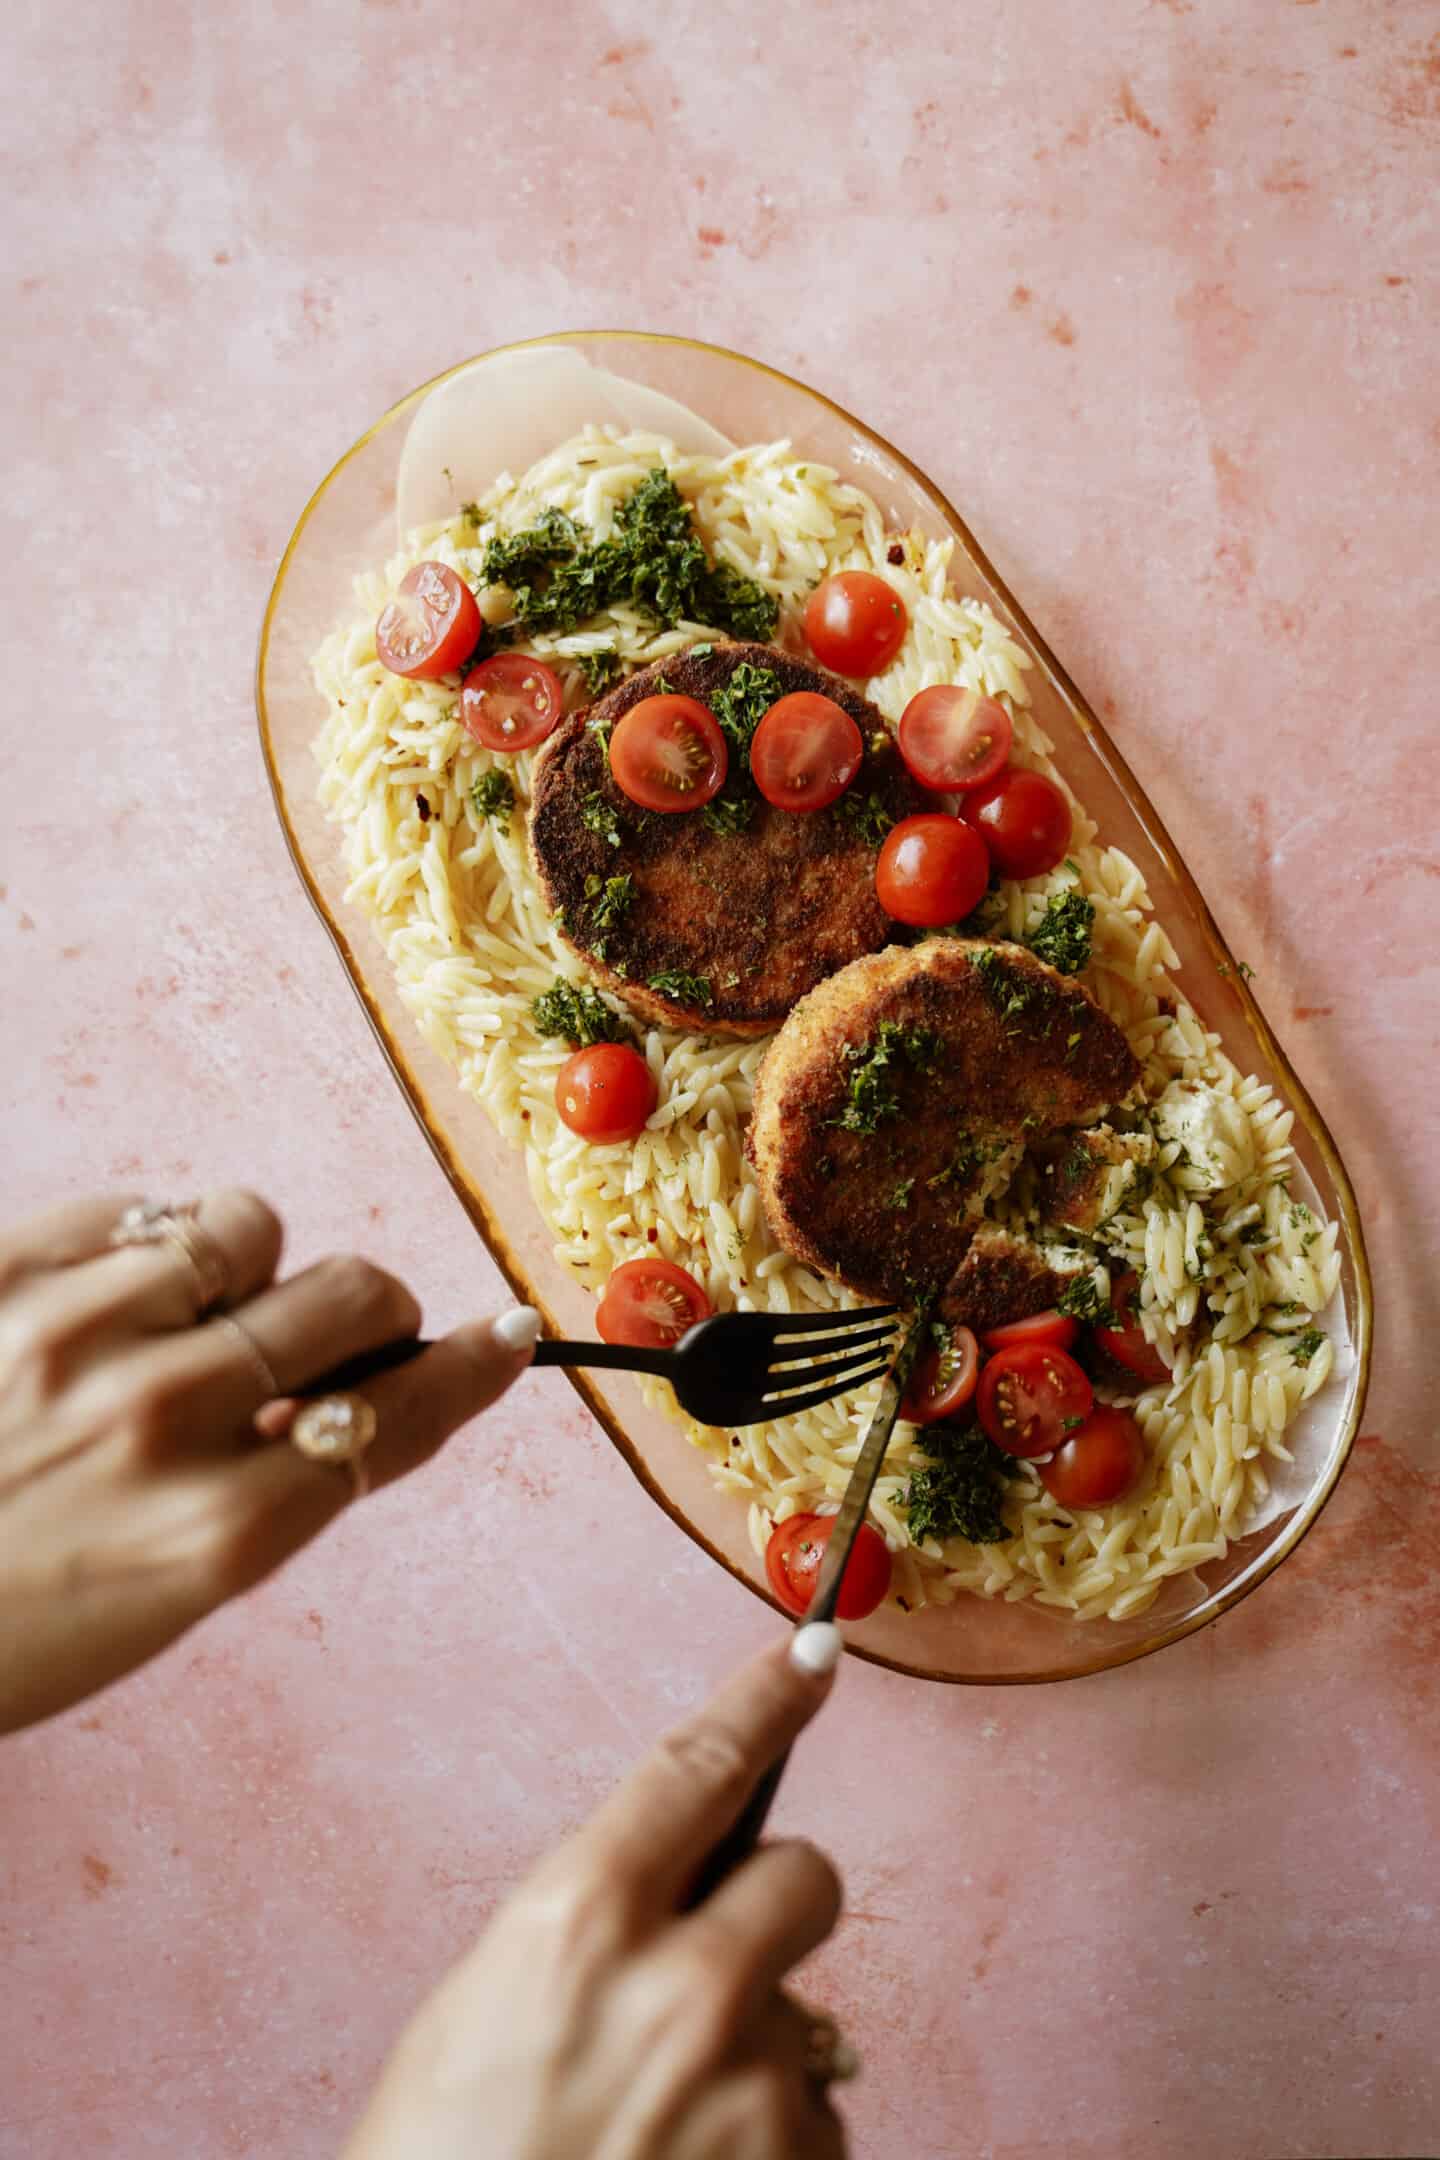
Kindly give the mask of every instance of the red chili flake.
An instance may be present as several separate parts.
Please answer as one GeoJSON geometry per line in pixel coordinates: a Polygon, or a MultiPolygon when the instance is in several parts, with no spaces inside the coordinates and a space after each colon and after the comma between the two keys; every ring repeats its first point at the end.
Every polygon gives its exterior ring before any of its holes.
{"type": "Polygon", "coordinates": [[[416,803],[418,814],[422,823],[428,822],[431,816],[431,810],[427,798],[423,792],[417,792],[416,803]]]}
{"type": "Polygon", "coordinates": [[[903,564],[905,560],[905,551],[902,543],[896,542],[891,544],[887,551],[887,560],[890,564],[898,566],[903,564]]]}
{"type": "Polygon", "coordinates": [[[658,1242],[658,1229],[652,1226],[647,1232],[647,1238],[649,1242],[653,1244],[658,1242]]]}

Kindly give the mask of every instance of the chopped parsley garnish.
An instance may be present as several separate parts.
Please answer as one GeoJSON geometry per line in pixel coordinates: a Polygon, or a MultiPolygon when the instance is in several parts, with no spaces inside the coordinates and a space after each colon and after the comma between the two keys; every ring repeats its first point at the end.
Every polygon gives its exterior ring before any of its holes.
{"type": "Polygon", "coordinates": [[[614,927],[623,919],[635,897],[634,879],[627,874],[604,880],[593,874],[585,880],[585,894],[590,903],[591,922],[594,928],[604,930],[614,927]]]}
{"type": "Polygon", "coordinates": [[[1019,978],[1006,964],[994,946],[988,945],[974,957],[974,966],[1003,1022],[1022,1012],[1036,994],[1037,985],[1019,978]]]}
{"type": "Polygon", "coordinates": [[[1268,1225],[1261,1221],[1256,1221],[1242,1227],[1239,1233],[1239,1242],[1246,1246],[1253,1246],[1269,1241],[1273,1234],[1268,1225]]]}
{"type": "Polygon", "coordinates": [[[479,775],[470,789],[470,802],[475,814],[481,821],[492,820],[503,824],[508,822],[515,803],[514,785],[508,774],[496,768],[479,775]]]}
{"type": "Polygon", "coordinates": [[[1308,1366],[1319,1349],[1328,1339],[1324,1331],[1312,1326],[1295,1336],[1291,1343],[1290,1350],[1293,1361],[1300,1366],[1308,1366]]]}
{"type": "Polygon", "coordinates": [[[581,530],[567,514],[553,507],[544,511],[535,525],[512,536],[493,539],[486,549],[482,573],[486,584],[504,583],[515,590],[519,615],[521,596],[527,596],[535,578],[544,574],[548,567],[571,556],[581,542],[581,530]]]}
{"type": "MultiPolygon", "coordinates": [[[[942,1040],[937,1032],[921,1024],[896,1030],[906,1058],[921,1072],[928,1073],[935,1069],[942,1047],[942,1040]]],[[[881,1023],[882,1030],[888,1023],[881,1023]]]]}
{"type": "Polygon", "coordinates": [[[624,1042],[630,1040],[630,1031],[625,1022],[601,996],[591,989],[558,979],[552,989],[537,996],[532,1002],[532,1012],[537,1029],[543,1035],[560,1037],[578,1048],[601,1042],[624,1042]]]}
{"type": "Polygon", "coordinates": [[[748,829],[756,807],[755,798],[723,793],[704,806],[701,812],[702,821],[709,830],[721,835],[732,835],[748,829]]]}
{"type": "Polygon", "coordinates": [[[699,607],[688,611],[691,617],[727,630],[736,640],[765,643],[773,636],[779,613],[778,602],[759,585],[725,564],[717,564],[709,571],[701,594],[699,607]]]}
{"type": "Polygon", "coordinates": [[[1057,1312],[1091,1324],[1113,1325],[1116,1317],[1100,1292],[1098,1284],[1093,1275],[1080,1273],[1069,1282],[1057,1301],[1057,1312]]]}
{"type": "Polygon", "coordinates": [[[868,846],[879,847],[894,825],[895,820],[876,792],[862,793],[853,785],[834,804],[835,813],[855,839],[868,846]]]}
{"type": "Polygon", "coordinates": [[[941,1170],[927,1180],[927,1187],[940,1190],[950,1184],[967,1180],[984,1159],[982,1150],[967,1131],[962,1131],[956,1137],[949,1160],[941,1170]]]}
{"type": "Polygon", "coordinates": [[[648,987],[662,996],[685,1005],[708,1007],[713,1003],[711,979],[679,970],[665,970],[647,978],[648,987]]]}
{"type": "Polygon", "coordinates": [[[844,1054],[848,1069],[846,1106],[831,1123],[856,1133],[873,1134],[882,1123],[900,1114],[899,1099],[885,1072],[900,1055],[922,1073],[932,1070],[941,1049],[940,1037],[925,1026],[903,1027],[894,1021],[882,1021],[868,1043],[846,1046],[844,1054]]]}
{"type": "Polygon", "coordinates": [[[693,525],[690,508],[663,467],[655,467],[617,509],[611,536],[596,542],[562,511],[546,510],[532,529],[489,544],[484,561],[484,581],[509,585],[514,598],[513,626],[523,633],[543,630],[563,633],[612,606],[626,603],[667,629],[683,619],[715,626],[739,638],[765,641],[774,633],[779,606],[760,586],[725,565],[711,565],[693,525]]]}
{"type": "Polygon", "coordinates": [[[959,1427],[938,1423],[924,1429],[922,1443],[930,1465],[913,1472],[899,1503],[907,1510],[909,1535],[915,1544],[932,1537],[940,1541],[959,1535],[976,1544],[1002,1542],[1011,1535],[1000,1508],[1005,1481],[1013,1462],[994,1446],[977,1427],[959,1427]]]}
{"type": "Polygon", "coordinates": [[[782,695],[782,683],[773,670],[742,661],[732,672],[727,681],[710,695],[709,705],[732,750],[747,759],[751,741],[761,718],[782,695]]]}
{"type": "Polygon", "coordinates": [[[585,795],[580,807],[580,819],[583,826],[603,839],[612,847],[619,847],[622,842],[622,827],[618,812],[600,791],[596,790],[585,795]]]}
{"type": "Polygon", "coordinates": [[[617,679],[622,669],[621,659],[614,647],[607,647],[578,656],[578,663],[591,698],[597,697],[617,679]]]}
{"type": "Polygon", "coordinates": [[[1036,955],[1065,974],[1074,975],[1082,971],[1089,962],[1095,908],[1093,902],[1073,889],[1051,896],[1041,920],[1025,941],[1036,955]]]}
{"type": "Polygon", "coordinates": [[[901,1211],[908,1207],[910,1196],[916,1181],[913,1176],[896,1182],[889,1195],[886,1204],[890,1209],[901,1211]]]}

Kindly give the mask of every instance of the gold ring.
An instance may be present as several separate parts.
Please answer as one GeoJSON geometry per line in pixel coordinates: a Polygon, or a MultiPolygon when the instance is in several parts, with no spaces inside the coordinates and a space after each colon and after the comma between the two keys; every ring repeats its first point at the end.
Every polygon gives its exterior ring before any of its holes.
{"type": "Polygon", "coordinates": [[[376,1438],[379,1422],[373,1405],[365,1397],[350,1392],[324,1396],[306,1403],[297,1414],[289,1433],[289,1441],[303,1457],[324,1465],[345,1468],[351,1475],[356,1499],[364,1496],[369,1484],[366,1453],[376,1438]]]}
{"type": "Polygon", "coordinates": [[[228,1287],[228,1268],[225,1255],[215,1239],[194,1220],[195,1203],[174,1206],[144,1200],[125,1209],[110,1232],[108,1242],[112,1248],[169,1243],[189,1265],[195,1279],[198,1304],[196,1318],[201,1317],[223,1301],[228,1287]]]}
{"type": "Polygon", "coordinates": [[[822,2014],[812,2014],[804,2066],[805,2074],[812,2084],[822,2089],[832,2083],[846,2082],[858,2077],[861,2067],[861,2059],[856,2049],[845,2040],[834,2020],[822,2014]]]}
{"type": "Polygon", "coordinates": [[[255,1408],[280,1396],[282,1391],[266,1358],[251,1334],[239,1319],[229,1314],[219,1314],[209,1321],[209,1327],[223,1330],[233,1337],[243,1353],[260,1386],[261,1392],[255,1408]]]}

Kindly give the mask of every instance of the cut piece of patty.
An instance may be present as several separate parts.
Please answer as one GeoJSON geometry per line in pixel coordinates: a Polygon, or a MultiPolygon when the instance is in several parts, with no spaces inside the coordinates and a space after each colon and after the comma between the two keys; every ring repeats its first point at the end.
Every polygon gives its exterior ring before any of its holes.
{"type": "Polygon", "coordinates": [[[1105,1125],[1070,1135],[1040,1153],[1040,1212],[1047,1221],[1084,1234],[1095,1232],[1124,1202],[1155,1154],[1155,1140],[1149,1132],[1120,1133],[1105,1125]]]}
{"type": "Polygon", "coordinates": [[[716,642],[697,646],[639,672],[563,723],[536,756],[529,830],[532,859],[548,904],[561,918],[562,933],[605,985],[643,1017],[716,1034],[755,1035],[772,1031],[806,992],[834,970],[884,945],[894,930],[873,892],[878,841],[856,832],[841,805],[799,816],[773,808],[754,792],[746,759],[735,753],[720,801],[746,800],[754,806],[743,831],[715,831],[703,812],[652,813],[631,802],[611,779],[604,732],[641,699],[667,689],[708,703],[742,665],[772,672],[777,697],[808,689],[829,696],[856,720],[867,746],[864,763],[842,803],[876,804],[891,821],[915,813],[926,802],[889,743],[880,714],[845,682],[766,645],[716,642]],[[623,877],[633,880],[632,896],[622,909],[603,906],[606,882],[623,877]],[[651,987],[651,978],[669,975],[708,985],[708,996],[651,987]]]}
{"type": "Polygon", "coordinates": [[[987,1199],[1003,1188],[1024,1147],[1060,1129],[1091,1123],[1136,1086],[1140,1070],[1121,1030],[1076,983],[1019,946],[943,937],[860,959],[808,994],[777,1035],[759,1073],[748,1145],[773,1233],[786,1250],[865,1295],[903,1300],[946,1284],[967,1250],[987,1199]]]}
{"type": "Polygon", "coordinates": [[[970,1327],[976,1335],[1054,1308],[1066,1289],[1085,1268],[1078,1252],[1068,1252],[1064,1268],[1055,1264],[1056,1256],[1022,1235],[987,1223],[976,1230],[964,1258],[945,1286],[937,1309],[941,1319],[970,1327]]]}

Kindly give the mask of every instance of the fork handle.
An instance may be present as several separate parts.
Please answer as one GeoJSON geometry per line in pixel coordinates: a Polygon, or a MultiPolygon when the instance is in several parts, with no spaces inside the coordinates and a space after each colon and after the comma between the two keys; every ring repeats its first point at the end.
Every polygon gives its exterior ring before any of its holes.
{"type": "MultiPolygon", "coordinates": [[[[536,1366],[587,1367],[650,1373],[667,1378],[671,1371],[670,1353],[662,1349],[650,1350],[630,1346],[547,1338],[537,1342],[532,1362],[536,1366]]],[[[336,1366],[307,1385],[303,1393],[309,1396],[352,1390],[368,1380],[408,1364],[432,1346],[430,1339],[412,1337],[401,1339],[360,1354],[336,1366]]]]}
{"type": "Polygon", "coordinates": [[[765,1771],[738,1818],[705,1859],[684,1901],[682,1910],[690,1911],[702,1904],[756,1849],[791,1752],[788,1747],[765,1771]]]}
{"type": "Polygon", "coordinates": [[[648,1349],[629,1345],[573,1341],[556,1338],[542,1338],[536,1345],[532,1363],[537,1366],[557,1366],[642,1372],[669,1378],[673,1369],[673,1352],[662,1348],[648,1349]]]}

